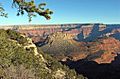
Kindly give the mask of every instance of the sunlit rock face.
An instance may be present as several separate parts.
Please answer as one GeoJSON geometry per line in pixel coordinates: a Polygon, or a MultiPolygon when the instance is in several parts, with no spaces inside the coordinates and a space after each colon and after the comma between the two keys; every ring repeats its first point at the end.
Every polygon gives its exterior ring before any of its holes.
{"type": "Polygon", "coordinates": [[[120,51],[120,41],[115,39],[116,38],[114,38],[108,37],[110,38],[102,39],[99,41],[97,41],[101,43],[97,45],[96,44],[96,48],[100,50],[104,50],[104,52],[101,56],[100,58],[96,58],[94,61],[98,62],[99,64],[102,63],[110,63],[115,60],[115,58],[120,51]]]}

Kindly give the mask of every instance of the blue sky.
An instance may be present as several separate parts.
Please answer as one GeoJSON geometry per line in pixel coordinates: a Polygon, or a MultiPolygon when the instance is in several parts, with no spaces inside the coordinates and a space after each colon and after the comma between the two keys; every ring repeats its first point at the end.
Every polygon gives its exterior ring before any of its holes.
{"type": "Polygon", "coordinates": [[[37,18],[33,18],[32,22],[30,23],[28,22],[28,18],[27,15],[21,16],[16,16],[17,12],[17,10],[13,8],[11,8],[11,4],[12,0],[0,0],[1,4],[2,3],[6,10],[9,14],[8,18],[1,18],[0,16],[0,25],[6,24],[4,25],[18,24],[54,24],[71,23],[97,23],[114,24],[120,24],[120,0],[35,0],[36,2],[37,3],[42,2],[46,2],[47,4],[46,9],[47,7],[50,8],[52,11],[53,9],[54,14],[52,15],[52,19],[50,20],[46,20],[45,18],[38,16],[37,18]]]}

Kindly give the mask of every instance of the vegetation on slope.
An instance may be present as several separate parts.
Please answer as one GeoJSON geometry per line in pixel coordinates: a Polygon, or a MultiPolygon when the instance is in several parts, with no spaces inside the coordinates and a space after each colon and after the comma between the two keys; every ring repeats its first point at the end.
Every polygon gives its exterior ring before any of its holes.
{"type": "Polygon", "coordinates": [[[0,79],[33,79],[86,79],[81,75],[77,75],[74,70],[69,70],[69,68],[65,66],[64,66],[54,59],[48,55],[43,53],[42,51],[39,51],[39,54],[36,47],[32,42],[32,40],[16,32],[9,30],[0,30],[0,79]]]}

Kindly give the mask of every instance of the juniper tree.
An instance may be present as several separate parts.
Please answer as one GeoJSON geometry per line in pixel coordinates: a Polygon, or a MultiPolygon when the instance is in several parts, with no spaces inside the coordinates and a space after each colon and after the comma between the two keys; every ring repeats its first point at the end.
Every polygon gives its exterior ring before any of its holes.
{"type": "MultiPolygon", "coordinates": [[[[44,7],[45,5],[46,7],[46,3],[40,3],[37,5],[35,4],[35,0],[12,0],[12,7],[17,9],[18,11],[17,16],[24,15],[25,11],[28,15],[29,19],[29,21],[31,21],[33,16],[34,17],[37,15],[45,17],[47,20],[51,19],[50,15],[54,13],[53,12],[47,8],[46,10],[44,7]]],[[[3,11],[5,11],[3,7],[1,5],[0,8],[0,16],[8,17],[7,16],[7,14],[3,11]]]]}

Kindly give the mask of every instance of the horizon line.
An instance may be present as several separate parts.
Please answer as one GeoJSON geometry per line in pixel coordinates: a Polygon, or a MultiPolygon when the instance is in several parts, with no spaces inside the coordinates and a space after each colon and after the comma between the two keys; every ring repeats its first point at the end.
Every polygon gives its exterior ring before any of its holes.
{"type": "Polygon", "coordinates": [[[97,24],[110,25],[120,25],[120,23],[51,23],[49,24],[3,24],[1,25],[0,23],[0,26],[17,26],[21,25],[19,26],[26,25],[24,26],[31,25],[65,25],[69,24],[67,25],[71,24],[75,25],[73,24],[97,24]]]}

